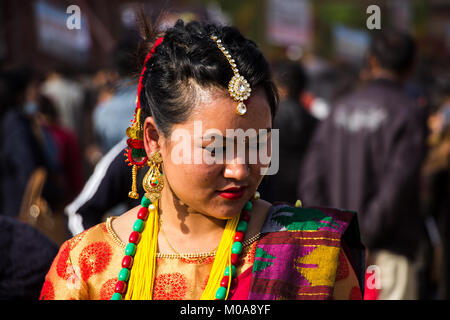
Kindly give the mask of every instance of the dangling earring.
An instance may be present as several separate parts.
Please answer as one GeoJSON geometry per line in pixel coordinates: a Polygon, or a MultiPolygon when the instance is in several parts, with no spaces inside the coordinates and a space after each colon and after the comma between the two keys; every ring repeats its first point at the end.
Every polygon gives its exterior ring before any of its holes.
{"type": "Polygon", "coordinates": [[[158,150],[150,156],[147,162],[149,169],[144,177],[142,185],[146,193],[145,196],[147,198],[153,203],[161,197],[161,192],[164,186],[164,181],[162,173],[160,172],[160,168],[162,161],[161,155],[158,150]]]}
{"type": "Polygon", "coordinates": [[[143,127],[141,123],[140,118],[141,109],[139,107],[136,112],[134,121],[131,126],[127,128],[126,133],[129,138],[127,141],[128,148],[126,148],[125,153],[126,160],[125,160],[128,164],[128,166],[132,166],[132,183],[131,190],[128,194],[129,198],[138,199],[139,195],[137,191],[137,173],[138,169],[144,167],[148,159],[145,150],[143,139],[143,127]]]}

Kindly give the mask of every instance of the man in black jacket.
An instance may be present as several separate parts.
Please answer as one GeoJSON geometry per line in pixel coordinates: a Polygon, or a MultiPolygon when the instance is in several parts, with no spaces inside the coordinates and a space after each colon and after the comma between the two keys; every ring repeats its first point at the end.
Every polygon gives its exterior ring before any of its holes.
{"type": "Polygon", "coordinates": [[[297,62],[282,61],[273,64],[274,79],[278,89],[280,97],[280,101],[278,111],[273,123],[273,129],[279,129],[279,157],[280,165],[277,174],[266,176],[259,189],[261,193],[262,198],[270,202],[278,201],[281,202],[295,203],[297,192],[297,179],[302,160],[317,123],[317,120],[306,109],[300,102],[300,97],[307,85],[307,74],[303,67],[297,62]]]}
{"type": "Polygon", "coordinates": [[[380,299],[417,299],[417,277],[414,262],[424,231],[419,209],[419,173],[426,150],[426,117],[424,111],[417,106],[403,93],[402,85],[413,65],[415,54],[415,44],[410,36],[399,32],[383,30],[373,38],[367,59],[370,77],[368,81],[351,93],[336,101],[329,117],[320,124],[312,141],[305,161],[299,186],[299,198],[308,205],[322,205],[339,207],[358,211],[362,238],[370,253],[367,265],[376,264],[381,272],[381,283],[380,299]]]}

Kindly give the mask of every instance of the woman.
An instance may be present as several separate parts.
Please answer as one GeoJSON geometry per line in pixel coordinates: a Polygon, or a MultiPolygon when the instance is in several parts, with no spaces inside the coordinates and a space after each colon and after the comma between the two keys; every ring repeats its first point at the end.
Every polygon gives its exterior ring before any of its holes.
{"type": "Polygon", "coordinates": [[[361,298],[362,254],[354,213],[328,209],[309,209],[284,205],[274,206],[258,197],[256,191],[269,164],[260,157],[256,161],[244,160],[259,148],[270,155],[270,131],[278,100],[276,90],[271,80],[268,64],[254,43],[244,38],[235,28],[178,22],[156,41],[147,30],[145,37],[152,46],[145,60],[138,87],[136,114],[131,127],[127,130],[128,144],[127,160],[132,167],[134,187],[128,196],[136,198],[136,171],[145,165],[150,166],[142,184],[145,191],[141,205],[116,218],[100,224],[66,242],[61,248],[46,278],[40,299],[334,299],[361,298]],[[228,132],[258,132],[259,136],[231,136],[228,132]],[[243,145],[246,152],[234,154],[243,145]]]}

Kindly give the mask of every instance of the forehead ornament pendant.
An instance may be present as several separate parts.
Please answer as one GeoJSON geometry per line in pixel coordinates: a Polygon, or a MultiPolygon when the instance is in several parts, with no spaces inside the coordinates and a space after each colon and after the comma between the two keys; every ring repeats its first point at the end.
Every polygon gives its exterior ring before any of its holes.
{"type": "Polygon", "coordinates": [[[215,41],[218,47],[222,52],[229,62],[231,67],[234,74],[228,85],[228,91],[231,97],[234,101],[238,102],[236,109],[236,113],[241,116],[245,115],[247,111],[247,108],[244,102],[246,100],[250,97],[251,91],[250,85],[246,79],[242,76],[240,74],[234,59],[233,60],[227,49],[222,45],[222,41],[213,35],[211,39],[215,41]]]}

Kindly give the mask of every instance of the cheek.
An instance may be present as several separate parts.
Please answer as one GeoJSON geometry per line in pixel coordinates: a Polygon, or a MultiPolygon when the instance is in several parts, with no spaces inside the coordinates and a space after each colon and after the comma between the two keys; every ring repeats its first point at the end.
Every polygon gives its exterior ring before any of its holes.
{"type": "Polygon", "coordinates": [[[259,164],[255,164],[250,166],[250,172],[252,183],[256,184],[254,185],[259,185],[259,184],[263,178],[263,176],[261,172],[264,167],[266,167],[265,165],[259,164]]]}
{"type": "Polygon", "coordinates": [[[181,196],[181,193],[200,194],[205,192],[206,190],[213,189],[218,185],[218,181],[221,176],[221,166],[217,165],[195,164],[175,164],[169,160],[164,165],[166,172],[166,176],[175,192],[181,196]]]}
{"type": "Polygon", "coordinates": [[[193,142],[189,139],[182,140],[184,141],[172,143],[165,148],[161,148],[161,153],[163,154],[164,166],[167,172],[167,178],[170,179],[170,184],[175,187],[179,185],[185,189],[191,189],[193,192],[199,189],[204,189],[213,188],[218,184],[217,181],[221,176],[223,167],[219,164],[207,164],[202,161],[202,155],[204,151],[201,147],[195,146],[193,142]]]}
{"type": "Polygon", "coordinates": [[[189,175],[194,183],[195,181],[195,187],[205,189],[214,188],[218,184],[218,180],[221,178],[222,174],[221,165],[196,164],[198,165],[188,165],[189,175]]]}

